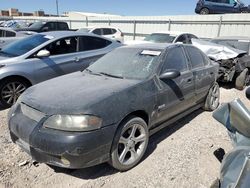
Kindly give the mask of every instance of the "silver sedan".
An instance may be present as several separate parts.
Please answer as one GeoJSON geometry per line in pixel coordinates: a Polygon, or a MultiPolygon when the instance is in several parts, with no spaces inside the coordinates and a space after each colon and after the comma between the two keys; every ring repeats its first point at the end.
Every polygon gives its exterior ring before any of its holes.
{"type": "Polygon", "coordinates": [[[9,107],[15,103],[20,95],[22,93],[30,86],[43,81],[59,76],[87,68],[90,64],[115,48],[121,46],[121,44],[115,41],[104,38],[93,34],[73,32],[74,31],[59,31],[55,32],[49,32],[37,34],[31,36],[15,42],[4,47],[0,52],[0,102],[5,107],[9,107]]]}

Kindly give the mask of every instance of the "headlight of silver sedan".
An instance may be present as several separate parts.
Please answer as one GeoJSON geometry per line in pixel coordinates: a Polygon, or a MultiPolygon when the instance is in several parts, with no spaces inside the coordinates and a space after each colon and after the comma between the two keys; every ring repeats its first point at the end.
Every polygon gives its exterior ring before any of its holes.
{"type": "Polygon", "coordinates": [[[58,130],[71,131],[75,132],[88,131],[95,130],[100,128],[102,124],[102,119],[98,117],[90,115],[53,115],[46,120],[43,125],[44,127],[58,130]]]}

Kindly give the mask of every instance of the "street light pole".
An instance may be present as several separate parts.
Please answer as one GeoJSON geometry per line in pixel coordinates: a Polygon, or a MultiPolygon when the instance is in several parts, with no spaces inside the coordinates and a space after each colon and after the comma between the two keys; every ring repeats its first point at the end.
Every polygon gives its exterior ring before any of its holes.
{"type": "Polygon", "coordinates": [[[59,11],[58,0],[56,0],[56,6],[57,12],[57,16],[59,16],[59,11]]]}

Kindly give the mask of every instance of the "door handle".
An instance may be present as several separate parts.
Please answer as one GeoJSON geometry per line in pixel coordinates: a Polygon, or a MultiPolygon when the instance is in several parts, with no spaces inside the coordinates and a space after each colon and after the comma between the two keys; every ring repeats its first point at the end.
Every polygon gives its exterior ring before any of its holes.
{"type": "Polygon", "coordinates": [[[80,61],[79,57],[75,57],[74,61],[75,59],[75,62],[79,62],[80,61]]]}

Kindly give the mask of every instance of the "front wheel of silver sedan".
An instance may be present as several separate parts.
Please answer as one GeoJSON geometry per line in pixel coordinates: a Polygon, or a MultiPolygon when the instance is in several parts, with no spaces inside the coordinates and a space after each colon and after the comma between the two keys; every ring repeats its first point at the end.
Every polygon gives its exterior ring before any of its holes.
{"type": "Polygon", "coordinates": [[[5,79],[7,80],[3,80],[1,84],[0,82],[0,103],[6,108],[10,107],[14,104],[15,104],[20,95],[29,87],[29,85],[26,81],[15,79],[5,79]]]}
{"type": "Polygon", "coordinates": [[[120,171],[126,171],[132,168],[138,164],[143,156],[146,150],[148,143],[149,137],[148,128],[146,122],[141,118],[137,117],[133,117],[121,124],[118,129],[113,142],[111,153],[111,158],[109,163],[116,169],[120,171]]]}

